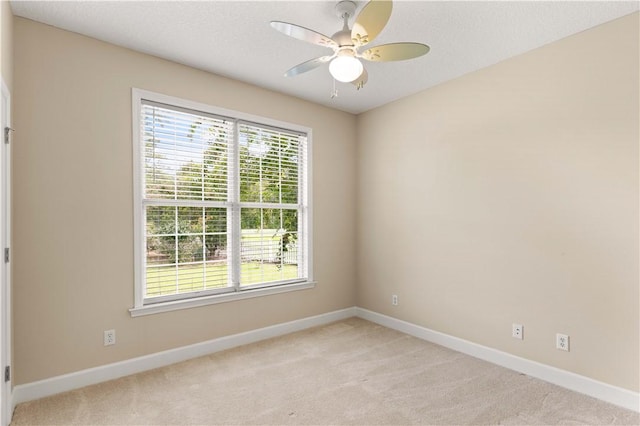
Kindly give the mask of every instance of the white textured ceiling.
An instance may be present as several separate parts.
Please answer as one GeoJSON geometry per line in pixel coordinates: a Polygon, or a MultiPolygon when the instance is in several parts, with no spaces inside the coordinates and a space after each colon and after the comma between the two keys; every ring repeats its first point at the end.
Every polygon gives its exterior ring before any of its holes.
{"type": "MultiPolygon", "coordinates": [[[[639,10],[639,1],[553,1],[549,2],[533,1],[462,2],[452,1],[396,1],[388,25],[370,46],[397,41],[414,41],[431,45],[431,52],[425,56],[410,61],[365,64],[369,72],[369,83],[359,92],[350,84],[337,83],[339,97],[330,99],[333,82],[326,65],[293,78],[283,77],[284,72],[298,63],[326,54],[331,50],[290,38],[272,29],[268,23],[272,20],[286,21],[312,29],[330,36],[341,28],[341,21],[334,13],[334,1],[195,1],[12,1],[11,6],[14,14],[115,44],[345,111],[359,113],[409,95],[603,23],[639,10]]],[[[358,12],[366,2],[358,0],[358,12]]]]}

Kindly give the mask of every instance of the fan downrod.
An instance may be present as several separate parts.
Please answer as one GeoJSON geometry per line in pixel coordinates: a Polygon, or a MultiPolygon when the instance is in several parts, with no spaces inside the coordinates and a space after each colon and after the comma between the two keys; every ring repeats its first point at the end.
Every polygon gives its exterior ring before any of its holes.
{"type": "MultiPolygon", "coordinates": [[[[349,19],[354,16],[356,8],[355,2],[348,0],[342,0],[337,3],[335,7],[336,13],[343,22],[343,29],[332,35],[332,39],[338,44],[340,48],[349,47],[351,52],[354,45],[351,36],[351,30],[349,27],[349,19]]],[[[353,55],[355,55],[356,51],[353,51],[353,55]]]]}

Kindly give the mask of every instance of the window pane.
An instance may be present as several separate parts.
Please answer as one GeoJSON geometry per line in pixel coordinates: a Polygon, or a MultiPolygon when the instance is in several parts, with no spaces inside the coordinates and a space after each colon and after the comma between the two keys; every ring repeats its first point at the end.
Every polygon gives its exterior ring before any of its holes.
{"type": "Polygon", "coordinates": [[[175,294],[177,287],[177,270],[175,265],[173,266],[151,266],[147,267],[146,276],[146,292],[145,296],[148,297],[160,296],[170,294],[175,294]]]}
{"type": "Polygon", "coordinates": [[[206,254],[205,287],[207,289],[226,287],[230,285],[227,250],[227,234],[217,234],[215,235],[205,235],[206,254]]]}
{"type": "Polygon", "coordinates": [[[147,250],[146,261],[148,265],[158,264],[174,264],[176,260],[175,253],[175,236],[147,236],[146,243],[147,250]]]}
{"type": "Polygon", "coordinates": [[[145,164],[146,197],[157,199],[173,199],[175,190],[175,181],[174,176],[168,165],[164,164],[160,161],[155,159],[150,159],[145,164]]]}
{"type": "Polygon", "coordinates": [[[176,174],[176,199],[184,199],[201,200],[203,192],[202,183],[203,185],[203,173],[202,164],[193,159],[191,159],[187,162],[181,164],[176,174]]]}
{"type": "MultiPolygon", "coordinates": [[[[249,261],[243,260],[241,267],[241,286],[246,286],[277,281],[292,280],[299,277],[298,269],[298,265],[296,264],[285,263],[281,265],[274,263],[262,263],[255,261],[249,261]]],[[[289,254],[287,257],[291,257],[289,254]]]]}
{"type": "Polygon", "coordinates": [[[299,256],[298,234],[294,233],[288,233],[283,235],[282,244],[282,268],[286,269],[284,272],[286,277],[283,279],[291,279],[297,277],[298,258],[299,256]]]}
{"type": "Polygon", "coordinates": [[[262,209],[262,221],[264,229],[273,230],[273,232],[277,232],[281,227],[281,209],[262,209]]]}
{"type": "Polygon", "coordinates": [[[227,234],[222,234],[218,235],[205,235],[206,249],[205,253],[207,261],[219,261],[227,259],[227,234]]]}
{"type": "Polygon", "coordinates": [[[178,237],[178,263],[198,262],[203,260],[203,245],[202,236],[188,235],[178,237]]]}
{"type": "Polygon", "coordinates": [[[175,234],[176,208],[172,206],[146,206],[146,231],[147,235],[158,235],[175,234]]]}
{"type": "Polygon", "coordinates": [[[298,232],[298,211],[291,209],[282,209],[282,228],[287,232],[298,232]]]}
{"type": "Polygon", "coordinates": [[[204,209],[201,207],[181,207],[183,206],[177,208],[178,214],[178,234],[202,234],[203,230],[204,214],[204,209]]]}
{"type": "Polygon", "coordinates": [[[180,293],[204,290],[204,264],[198,263],[199,264],[178,265],[178,292],[180,293]]]}
{"type": "Polygon", "coordinates": [[[205,208],[205,233],[227,233],[227,212],[226,208],[205,208]]]}
{"type": "Polygon", "coordinates": [[[142,104],[142,136],[144,143],[145,197],[152,199],[162,199],[227,201],[227,188],[228,148],[232,142],[233,134],[233,124],[222,119],[194,112],[190,113],[178,109],[164,108],[157,105],[142,104]]]}
{"type": "Polygon", "coordinates": [[[147,222],[147,289],[145,297],[160,296],[207,290],[226,287],[230,285],[227,251],[227,208],[178,206],[146,206],[147,222]]]}
{"type": "Polygon", "coordinates": [[[257,127],[242,123],[239,127],[240,135],[239,147],[240,161],[240,202],[298,203],[299,157],[298,152],[300,148],[300,136],[279,131],[257,127]]]}
{"type": "Polygon", "coordinates": [[[252,139],[247,135],[243,135],[246,139],[245,143],[241,143],[239,148],[240,154],[240,163],[239,167],[240,171],[240,201],[247,202],[260,202],[261,185],[260,182],[261,168],[260,157],[252,153],[251,148],[253,145],[252,139]]]}
{"type": "Polygon", "coordinates": [[[242,230],[241,235],[241,272],[240,281],[243,286],[298,278],[298,257],[297,210],[281,209],[260,209],[241,209],[242,230]],[[282,228],[285,222],[290,229],[282,228]]]}
{"type": "Polygon", "coordinates": [[[299,157],[299,152],[300,146],[299,141],[289,138],[284,140],[281,153],[282,195],[282,203],[298,203],[299,157]]]}
{"type": "Polygon", "coordinates": [[[206,289],[223,288],[229,286],[228,271],[228,264],[224,261],[220,261],[216,262],[206,262],[206,281],[205,285],[206,289]]]}
{"type": "Polygon", "coordinates": [[[204,155],[204,167],[203,171],[204,181],[204,200],[211,201],[219,200],[226,201],[227,197],[228,159],[227,135],[223,133],[216,134],[214,140],[209,140],[204,155]]]}
{"type": "MultiPolygon", "coordinates": [[[[279,187],[280,183],[279,153],[277,150],[277,146],[270,145],[269,150],[261,160],[261,178],[262,202],[272,202],[277,203],[280,199],[279,187]]],[[[271,144],[274,141],[270,141],[271,144]]]]}

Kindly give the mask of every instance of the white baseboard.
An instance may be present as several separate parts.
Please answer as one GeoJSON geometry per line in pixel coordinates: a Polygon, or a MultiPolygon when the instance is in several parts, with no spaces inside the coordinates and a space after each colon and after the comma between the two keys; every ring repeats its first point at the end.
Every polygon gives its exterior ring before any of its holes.
{"type": "Polygon", "coordinates": [[[519,357],[407,322],[358,307],[345,309],[216,339],[106,365],[88,369],[14,387],[11,397],[11,412],[17,404],[98,383],[157,368],[220,351],[356,316],[381,325],[495,364],[538,378],[557,385],[640,413],[640,394],[570,372],[519,357]]]}
{"type": "Polygon", "coordinates": [[[608,402],[621,407],[640,412],[640,394],[567,371],[526,359],[455,337],[407,322],[371,311],[356,307],[356,316],[378,324],[404,333],[454,350],[528,375],[586,395],[608,402]]]}
{"type": "Polygon", "coordinates": [[[98,383],[157,368],[239,346],[283,335],[355,316],[355,307],[352,307],[319,315],[224,337],[114,363],[71,373],[17,386],[13,390],[11,412],[17,404],[98,383]]]}

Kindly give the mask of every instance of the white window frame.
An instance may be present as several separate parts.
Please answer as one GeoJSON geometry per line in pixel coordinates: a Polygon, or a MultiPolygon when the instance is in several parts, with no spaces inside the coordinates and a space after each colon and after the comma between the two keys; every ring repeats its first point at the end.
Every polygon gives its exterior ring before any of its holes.
{"type": "MultiPolygon", "coordinates": [[[[312,130],[307,127],[252,115],[136,88],[132,88],[132,130],[134,241],[134,307],[129,310],[133,317],[238,300],[286,292],[314,288],[316,283],[313,279],[313,245],[312,232],[313,228],[312,189],[312,130]],[[262,285],[242,287],[230,287],[228,292],[203,296],[194,295],[190,298],[145,304],[144,287],[146,272],[145,226],[143,209],[144,181],[142,174],[142,157],[140,128],[141,107],[144,100],[230,118],[239,121],[251,122],[270,127],[285,129],[306,134],[307,138],[307,159],[300,190],[303,215],[301,232],[305,235],[304,247],[302,251],[305,262],[299,266],[305,268],[307,279],[273,285],[262,285]]],[[[236,245],[239,240],[239,235],[230,235],[231,244],[236,245]]]]}

